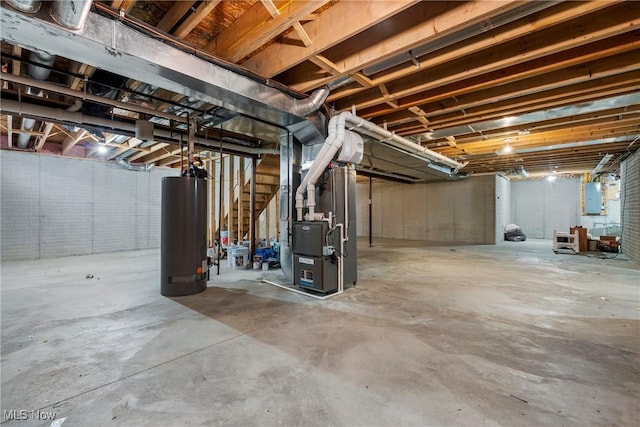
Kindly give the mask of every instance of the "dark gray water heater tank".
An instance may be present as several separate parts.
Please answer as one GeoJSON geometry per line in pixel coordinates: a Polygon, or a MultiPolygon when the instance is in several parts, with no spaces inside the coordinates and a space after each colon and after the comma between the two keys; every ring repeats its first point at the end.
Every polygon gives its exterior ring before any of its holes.
{"type": "Polygon", "coordinates": [[[189,177],[166,177],[162,180],[161,235],[161,295],[166,296],[182,296],[195,294],[204,291],[207,285],[207,257],[206,244],[207,222],[207,195],[205,179],[189,177]]]}

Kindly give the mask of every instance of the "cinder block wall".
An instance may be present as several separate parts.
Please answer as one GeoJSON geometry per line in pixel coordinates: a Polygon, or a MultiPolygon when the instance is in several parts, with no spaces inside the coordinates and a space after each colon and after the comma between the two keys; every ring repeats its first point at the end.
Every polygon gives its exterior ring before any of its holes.
{"type": "Polygon", "coordinates": [[[528,238],[552,239],[554,230],[569,232],[570,227],[580,224],[580,205],[581,184],[579,178],[560,178],[551,182],[545,179],[536,180],[516,181],[511,181],[512,201],[512,219],[514,223],[520,226],[528,238]]]}
{"type": "Polygon", "coordinates": [[[148,172],[128,171],[114,163],[91,160],[68,158],[2,150],[0,154],[0,194],[1,260],[15,260],[48,258],[160,247],[160,215],[161,177],[179,174],[172,169],[153,169],[148,172]]]}
{"type": "MultiPolygon", "coordinates": [[[[494,244],[496,233],[495,223],[496,209],[495,196],[496,176],[476,176],[462,181],[424,184],[404,184],[378,180],[373,183],[372,216],[373,237],[419,240],[443,243],[494,244]]],[[[357,185],[358,197],[357,227],[359,236],[369,236],[369,208],[368,204],[369,184],[364,182],[357,185]]]]}
{"type": "Polygon", "coordinates": [[[621,166],[621,212],[622,234],[622,249],[624,254],[636,263],[640,264],[640,151],[636,151],[634,155],[626,159],[621,166]]]}

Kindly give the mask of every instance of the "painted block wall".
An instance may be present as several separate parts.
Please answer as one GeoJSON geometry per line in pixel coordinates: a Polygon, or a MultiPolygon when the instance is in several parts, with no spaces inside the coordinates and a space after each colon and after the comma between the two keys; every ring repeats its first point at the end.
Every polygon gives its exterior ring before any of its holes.
{"type": "Polygon", "coordinates": [[[148,172],[128,171],[114,163],[91,160],[67,158],[3,150],[0,154],[0,251],[2,260],[14,260],[48,258],[160,247],[161,178],[165,176],[175,176],[180,172],[169,169],[155,168],[148,172]]]}
{"type": "Polygon", "coordinates": [[[551,182],[545,179],[537,180],[511,181],[512,209],[512,219],[514,223],[520,226],[528,238],[552,239],[554,229],[568,232],[571,226],[580,225],[581,216],[580,207],[581,184],[579,178],[560,178],[551,182]]]}
{"type": "Polygon", "coordinates": [[[640,265],[640,151],[636,151],[636,153],[621,163],[621,211],[622,233],[622,250],[625,255],[636,263],[640,265]]]}
{"type": "Polygon", "coordinates": [[[495,177],[496,181],[496,206],[495,219],[496,225],[495,229],[496,237],[495,235],[496,242],[504,241],[504,230],[506,226],[512,223],[511,212],[511,205],[512,201],[511,194],[511,182],[506,178],[497,174],[495,177]]]}
{"type": "MultiPolygon", "coordinates": [[[[486,176],[472,177],[463,181],[422,184],[404,184],[385,181],[374,181],[372,203],[372,237],[417,240],[444,243],[495,244],[495,213],[496,207],[495,198],[496,178],[492,175],[486,176]]],[[[358,197],[357,231],[359,236],[369,236],[369,208],[368,204],[369,182],[362,182],[357,185],[358,197]]]]}

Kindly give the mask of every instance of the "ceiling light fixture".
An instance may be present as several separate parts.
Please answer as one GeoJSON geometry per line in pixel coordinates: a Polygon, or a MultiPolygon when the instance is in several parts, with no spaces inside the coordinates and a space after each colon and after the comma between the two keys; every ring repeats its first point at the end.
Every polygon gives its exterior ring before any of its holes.
{"type": "Polygon", "coordinates": [[[108,150],[105,144],[100,144],[97,150],[99,154],[105,154],[108,150]]]}
{"type": "Polygon", "coordinates": [[[546,177],[547,181],[552,182],[556,180],[557,178],[558,177],[554,175],[550,175],[546,177]]]}

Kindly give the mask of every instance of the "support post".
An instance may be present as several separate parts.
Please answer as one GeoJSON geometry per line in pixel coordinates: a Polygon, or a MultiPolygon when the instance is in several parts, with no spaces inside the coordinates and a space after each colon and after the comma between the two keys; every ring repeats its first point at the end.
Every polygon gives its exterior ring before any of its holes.
{"type": "Polygon", "coordinates": [[[250,252],[251,260],[255,252],[256,228],[257,223],[256,208],[256,180],[257,158],[253,155],[251,165],[251,171],[250,194],[250,227],[249,232],[250,248],[250,252]]]}
{"type": "Polygon", "coordinates": [[[370,175],[369,180],[369,201],[368,199],[369,208],[368,206],[369,212],[369,216],[368,220],[369,224],[369,247],[372,247],[372,194],[372,178],[370,175]]]}

